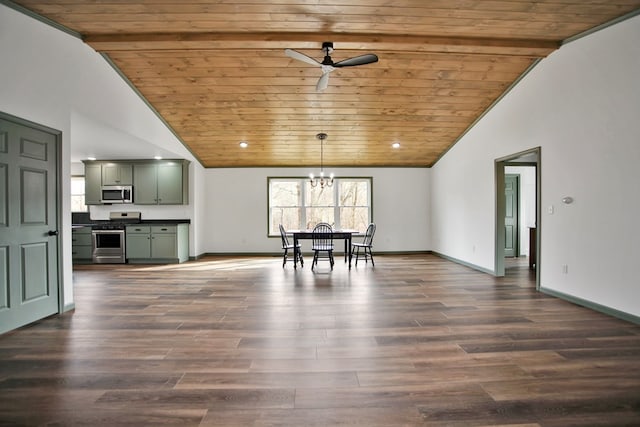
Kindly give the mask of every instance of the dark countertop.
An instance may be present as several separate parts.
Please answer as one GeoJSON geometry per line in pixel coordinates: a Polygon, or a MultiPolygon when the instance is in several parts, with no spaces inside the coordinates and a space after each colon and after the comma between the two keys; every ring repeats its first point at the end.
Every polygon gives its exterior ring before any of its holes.
{"type": "Polygon", "coordinates": [[[168,224],[166,225],[179,224],[184,224],[182,223],[190,224],[190,219],[171,219],[169,220],[141,220],[139,224],[161,225],[168,224]]]}
{"type": "MultiPolygon", "coordinates": [[[[139,222],[129,224],[131,225],[164,225],[185,224],[190,224],[190,219],[155,219],[153,220],[142,220],[139,222]]],[[[114,221],[104,220],[91,220],[91,222],[85,223],[72,224],[72,228],[90,227],[93,225],[108,223],[114,221]]]]}

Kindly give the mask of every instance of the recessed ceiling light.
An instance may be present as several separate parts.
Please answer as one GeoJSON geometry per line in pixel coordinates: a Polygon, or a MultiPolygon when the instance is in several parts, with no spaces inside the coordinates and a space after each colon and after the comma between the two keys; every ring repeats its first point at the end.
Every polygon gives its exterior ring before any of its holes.
{"type": "Polygon", "coordinates": [[[396,149],[400,148],[400,143],[396,142],[395,141],[392,145],[392,148],[396,149]]]}
{"type": "Polygon", "coordinates": [[[95,161],[97,159],[94,157],[88,157],[87,159],[91,161],[95,161]]]}
{"type": "Polygon", "coordinates": [[[155,158],[153,159],[160,160],[164,157],[158,155],[153,157],[155,158]]]}
{"type": "Polygon", "coordinates": [[[246,148],[248,147],[248,143],[245,141],[241,141],[239,144],[240,147],[242,148],[246,148]]]}

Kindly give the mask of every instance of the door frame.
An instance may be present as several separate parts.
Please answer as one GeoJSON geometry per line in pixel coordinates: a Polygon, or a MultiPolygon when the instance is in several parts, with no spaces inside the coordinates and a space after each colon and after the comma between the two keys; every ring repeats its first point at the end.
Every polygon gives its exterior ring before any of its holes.
{"type": "Polygon", "coordinates": [[[0,111],[0,118],[24,126],[51,134],[55,137],[56,151],[55,165],[56,169],[55,180],[56,204],[56,228],[58,232],[56,247],[57,280],[58,296],[58,315],[65,311],[64,303],[65,299],[64,291],[62,253],[64,234],[62,231],[62,201],[61,203],[62,190],[62,132],[44,125],[0,111]]]}
{"type": "Polygon", "coordinates": [[[504,193],[505,177],[505,166],[532,166],[535,168],[536,194],[536,227],[537,231],[536,236],[536,267],[535,271],[536,279],[536,289],[540,290],[541,248],[542,232],[541,199],[541,146],[526,150],[499,158],[494,161],[495,173],[495,234],[494,275],[502,278],[505,274],[504,260],[505,256],[504,244],[505,232],[505,221],[504,214],[506,206],[506,198],[504,193]]]}

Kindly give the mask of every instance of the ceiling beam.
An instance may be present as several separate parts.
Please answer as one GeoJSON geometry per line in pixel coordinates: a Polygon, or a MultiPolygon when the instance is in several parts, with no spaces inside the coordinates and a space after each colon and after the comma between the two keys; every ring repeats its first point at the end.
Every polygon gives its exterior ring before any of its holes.
{"type": "Polygon", "coordinates": [[[84,35],[83,40],[98,52],[167,50],[215,50],[228,49],[239,50],[282,49],[286,48],[299,49],[320,49],[322,41],[337,41],[341,50],[362,50],[442,53],[483,54],[513,56],[521,56],[537,58],[545,57],[560,46],[558,42],[546,40],[506,38],[429,36],[409,35],[356,34],[336,33],[329,34],[321,33],[293,33],[271,32],[256,33],[234,32],[192,32],[188,33],[102,34],[84,35]]]}

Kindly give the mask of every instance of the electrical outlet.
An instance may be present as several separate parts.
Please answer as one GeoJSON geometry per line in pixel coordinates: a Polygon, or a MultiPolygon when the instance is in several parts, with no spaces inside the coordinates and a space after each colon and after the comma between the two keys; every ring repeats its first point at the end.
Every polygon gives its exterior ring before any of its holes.
{"type": "Polygon", "coordinates": [[[569,265],[565,264],[563,265],[562,266],[562,270],[563,274],[568,274],[568,266],[569,265]]]}
{"type": "Polygon", "coordinates": [[[553,205],[549,205],[547,211],[549,215],[552,215],[554,212],[554,207],[553,205]]]}

